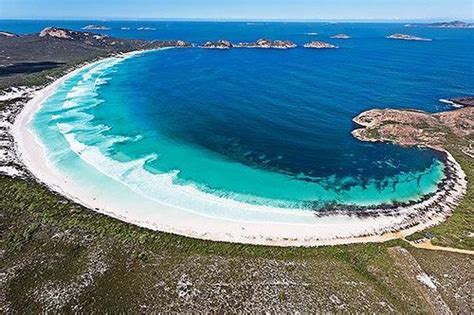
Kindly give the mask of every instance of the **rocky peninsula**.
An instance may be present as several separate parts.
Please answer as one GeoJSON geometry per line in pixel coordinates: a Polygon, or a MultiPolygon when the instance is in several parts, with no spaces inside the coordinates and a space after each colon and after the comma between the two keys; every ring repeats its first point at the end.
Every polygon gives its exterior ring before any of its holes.
{"type": "Polygon", "coordinates": [[[320,41],[312,41],[310,42],[305,44],[304,46],[305,48],[318,49],[333,49],[338,48],[338,46],[328,43],[320,41]]]}
{"type": "Polygon", "coordinates": [[[352,132],[353,136],[362,141],[373,141],[392,142],[404,146],[423,146],[432,148],[445,152],[450,140],[454,137],[468,141],[474,141],[474,106],[467,106],[456,110],[433,114],[415,110],[374,109],[362,113],[353,119],[355,123],[363,128],[356,129],[352,132]]]}
{"type": "Polygon", "coordinates": [[[398,34],[393,34],[386,37],[386,38],[391,39],[397,40],[416,41],[432,41],[432,39],[414,36],[405,34],[397,33],[398,34]]]}

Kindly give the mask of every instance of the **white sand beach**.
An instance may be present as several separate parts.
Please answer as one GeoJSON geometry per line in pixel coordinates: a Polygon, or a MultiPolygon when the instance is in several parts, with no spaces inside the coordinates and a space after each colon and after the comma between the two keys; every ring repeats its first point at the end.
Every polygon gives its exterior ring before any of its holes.
{"type": "MultiPolygon", "coordinates": [[[[277,223],[246,220],[240,221],[204,216],[186,209],[168,206],[139,196],[128,187],[110,178],[106,179],[115,190],[114,194],[107,190],[80,183],[62,173],[49,162],[45,149],[31,128],[30,123],[33,117],[43,104],[65,80],[77,74],[82,68],[73,71],[36,93],[17,117],[12,130],[18,155],[23,163],[38,181],[45,184],[51,189],[88,208],[129,223],[154,230],[209,240],[251,244],[283,246],[314,246],[369,242],[380,242],[405,236],[440,223],[450,215],[465,193],[467,185],[465,175],[460,166],[447,151],[447,168],[452,175],[432,197],[417,204],[395,209],[368,210],[365,215],[357,215],[344,212],[316,214],[305,210],[305,223],[277,223]]],[[[295,211],[294,215],[303,215],[301,211],[295,211]]],[[[284,213],[289,216],[294,214],[284,213]]]]}

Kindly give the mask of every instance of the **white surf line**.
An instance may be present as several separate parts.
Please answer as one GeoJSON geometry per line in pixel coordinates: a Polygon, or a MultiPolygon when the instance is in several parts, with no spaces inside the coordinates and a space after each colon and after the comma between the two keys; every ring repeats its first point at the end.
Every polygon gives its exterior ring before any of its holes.
{"type": "Polygon", "coordinates": [[[209,240],[253,244],[283,246],[312,246],[370,242],[380,242],[405,236],[440,223],[446,219],[465,193],[466,186],[465,175],[457,162],[448,154],[447,164],[451,167],[456,178],[446,185],[446,189],[439,191],[431,198],[420,203],[402,208],[394,209],[393,214],[399,213],[402,218],[386,216],[382,212],[376,217],[355,217],[344,213],[324,214],[319,217],[311,217],[307,224],[237,221],[208,217],[150,201],[134,197],[132,192],[126,187],[119,188],[128,193],[127,200],[118,200],[109,194],[100,194],[76,183],[51,165],[44,149],[34,133],[30,130],[29,125],[35,113],[62,83],[93,64],[89,64],[81,68],[75,70],[38,92],[34,98],[28,102],[16,120],[12,130],[15,139],[16,149],[21,160],[38,180],[53,190],[91,209],[129,223],[156,230],[209,240]]]}

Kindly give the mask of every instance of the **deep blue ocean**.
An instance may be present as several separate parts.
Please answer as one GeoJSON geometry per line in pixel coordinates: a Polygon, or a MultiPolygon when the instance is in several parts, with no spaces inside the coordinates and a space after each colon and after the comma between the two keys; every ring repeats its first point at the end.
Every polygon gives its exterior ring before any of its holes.
{"type": "Polygon", "coordinates": [[[322,40],[338,45],[340,49],[318,50],[298,48],[287,50],[235,49],[231,50],[171,49],[146,53],[123,60],[108,60],[84,70],[61,87],[36,116],[34,125],[45,146],[51,150],[51,159],[62,171],[77,165],[78,156],[104,174],[130,184],[134,191],[161,202],[175,204],[181,207],[206,209],[205,202],[215,197],[257,205],[291,208],[318,208],[330,203],[369,205],[414,200],[434,191],[443,177],[443,165],[439,154],[428,149],[404,148],[389,144],[364,143],[352,138],[351,131],[356,127],[351,119],[364,110],[375,108],[413,108],[431,112],[450,110],[440,99],[474,94],[474,29],[405,28],[403,24],[337,23],[194,22],[0,21],[0,29],[20,33],[39,32],[44,26],[55,26],[78,29],[88,24],[104,25],[112,29],[98,32],[116,37],[149,39],[180,39],[199,44],[209,40],[253,41],[260,38],[291,40],[301,46],[310,40],[322,40]],[[394,33],[404,33],[433,39],[432,43],[389,40],[384,37],[394,33]],[[163,192],[177,187],[186,190],[185,196],[163,192]],[[353,38],[346,40],[329,39],[337,33],[346,33],[353,38]],[[127,177],[138,167],[142,169],[142,179],[127,177]],[[110,162],[108,166],[93,163],[106,158],[110,162]],[[138,31],[138,27],[150,27],[156,30],[138,31]],[[153,182],[166,175],[167,181],[153,182]],[[201,192],[199,197],[190,190],[201,192]]]}

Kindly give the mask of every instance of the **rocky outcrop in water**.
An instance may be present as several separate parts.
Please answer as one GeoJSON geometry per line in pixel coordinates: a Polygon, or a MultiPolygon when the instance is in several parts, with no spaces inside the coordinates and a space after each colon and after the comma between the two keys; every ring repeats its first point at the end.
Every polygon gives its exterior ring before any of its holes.
{"type": "Polygon", "coordinates": [[[219,40],[217,41],[208,41],[204,44],[200,47],[202,48],[207,49],[229,49],[233,47],[233,45],[230,41],[226,40],[219,40]]]}
{"type": "Polygon", "coordinates": [[[397,33],[398,34],[393,34],[386,37],[386,38],[391,39],[397,40],[416,41],[432,41],[432,39],[419,37],[410,35],[397,33]]]}
{"type": "Polygon", "coordinates": [[[351,37],[349,35],[341,33],[342,34],[337,34],[333,36],[330,37],[333,39],[350,39],[351,37]]]}
{"type": "Polygon", "coordinates": [[[297,47],[298,46],[294,43],[290,41],[286,40],[276,40],[262,39],[256,40],[258,41],[247,43],[249,42],[242,42],[234,46],[237,48],[252,48],[273,49],[288,49],[297,47]]]}
{"type": "Polygon", "coordinates": [[[468,96],[466,97],[454,98],[446,100],[442,100],[448,103],[450,103],[458,107],[473,107],[474,105],[474,96],[468,96]]]}
{"type": "Polygon", "coordinates": [[[88,25],[82,28],[84,30],[110,30],[111,28],[105,26],[99,25],[95,25],[91,24],[93,25],[88,25]]]}
{"type": "Polygon", "coordinates": [[[306,48],[317,49],[333,49],[338,48],[338,46],[328,43],[320,41],[313,41],[311,42],[307,43],[303,46],[306,48]]]}

